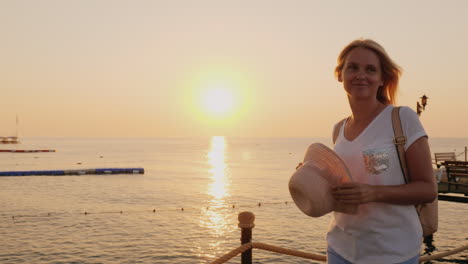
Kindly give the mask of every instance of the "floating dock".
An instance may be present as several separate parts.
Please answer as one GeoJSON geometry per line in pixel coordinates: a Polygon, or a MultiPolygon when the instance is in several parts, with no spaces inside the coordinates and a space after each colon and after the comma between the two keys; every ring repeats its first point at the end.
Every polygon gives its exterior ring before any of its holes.
{"type": "Polygon", "coordinates": [[[3,176],[56,176],[79,175],[99,175],[122,174],[144,174],[144,168],[97,168],[95,169],[89,169],[67,170],[54,170],[32,171],[12,171],[0,172],[0,177],[3,176]]]}
{"type": "Polygon", "coordinates": [[[56,150],[25,150],[9,149],[0,149],[0,152],[18,153],[29,153],[46,152],[56,152],[56,150]]]}

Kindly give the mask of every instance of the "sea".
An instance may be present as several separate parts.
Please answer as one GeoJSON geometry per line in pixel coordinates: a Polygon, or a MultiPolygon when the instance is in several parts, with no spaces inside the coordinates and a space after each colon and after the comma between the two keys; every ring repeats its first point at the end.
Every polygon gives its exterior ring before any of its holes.
{"type": "MultiPolygon", "coordinates": [[[[317,142],[332,146],[329,138],[239,138],[216,136],[203,138],[22,138],[19,145],[0,145],[0,149],[49,149],[57,152],[31,153],[0,153],[0,171],[53,170],[65,170],[103,168],[144,168],[144,174],[84,175],[76,176],[34,176],[0,177],[0,263],[208,263],[240,246],[239,212],[250,211],[255,215],[255,226],[252,230],[253,241],[318,254],[326,254],[325,238],[331,215],[314,218],[305,215],[294,204],[288,191],[288,181],[310,144],[317,142]]],[[[436,254],[468,244],[468,204],[443,201],[439,201],[439,228],[431,245],[422,246],[421,254],[436,254]]],[[[431,152],[456,152],[459,160],[464,160],[468,138],[434,138],[430,140],[431,152]]],[[[253,248],[253,263],[322,263],[253,248]]],[[[468,263],[467,251],[429,263],[468,263]]],[[[239,255],[226,263],[240,263],[239,255]]]]}

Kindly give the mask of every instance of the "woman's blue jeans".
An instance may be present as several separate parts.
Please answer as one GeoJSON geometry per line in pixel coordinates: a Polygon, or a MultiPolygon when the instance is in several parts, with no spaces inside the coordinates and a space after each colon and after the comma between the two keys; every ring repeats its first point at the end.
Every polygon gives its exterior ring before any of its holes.
{"type": "MultiPolygon", "coordinates": [[[[329,246],[327,249],[327,263],[330,264],[354,264],[342,257],[332,249],[329,246]]],[[[398,263],[399,264],[419,264],[419,260],[420,256],[418,255],[406,261],[398,263]]]]}

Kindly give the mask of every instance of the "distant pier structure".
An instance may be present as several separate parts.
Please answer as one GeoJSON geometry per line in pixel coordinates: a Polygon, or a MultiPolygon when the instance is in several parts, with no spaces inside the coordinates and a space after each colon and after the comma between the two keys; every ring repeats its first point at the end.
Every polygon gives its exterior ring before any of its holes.
{"type": "Polygon", "coordinates": [[[0,136],[0,144],[18,144],[19,142],[19,141],[17,136],[3,137],[0,136]]]}

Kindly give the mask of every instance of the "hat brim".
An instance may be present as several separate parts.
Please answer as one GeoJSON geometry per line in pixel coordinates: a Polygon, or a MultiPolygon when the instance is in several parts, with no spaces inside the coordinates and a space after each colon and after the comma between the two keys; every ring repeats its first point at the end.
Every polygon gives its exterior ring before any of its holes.
{"type": "Polygon", "coordinates": [[[336,202],[331,194],[330,186],[346,182],[352,182],[352,178],[349,170],[344,161],[332,150],[326,146],[320,143],[314,143],[309,146],[304,158],[303,165],[296,170],[291,177],[289,183],[289,189],[291,196],[298,207],[304,214],[314,217],[320,217],[332,211],[336,211],[346,213],[356,213],[357,205],[347,205],[336,202]]]}
{"type": "Polygon", "coordinates": [[[311,164],[305,164],[296,170],[291,177],[289,183],[289,190],[294,202],[301,211],[308,216],[319,217],[333,211],[334,205],[333,198],[330,192],[330,185],[326,178],[321,175],[323,172],[317,167],[311,164]]]}
{"type": "Polygon", "coordinates": [[[319,143],[314,143],[309,146],[304,158],[304,163],[308,163],[312,164],[320,169],[330,173],[324,175],[331,184],[336,184],[348,182],[352,182],[352,177],[350,172],[347,166],[341,157],[332,150],[323,144],[319,143]]]}

